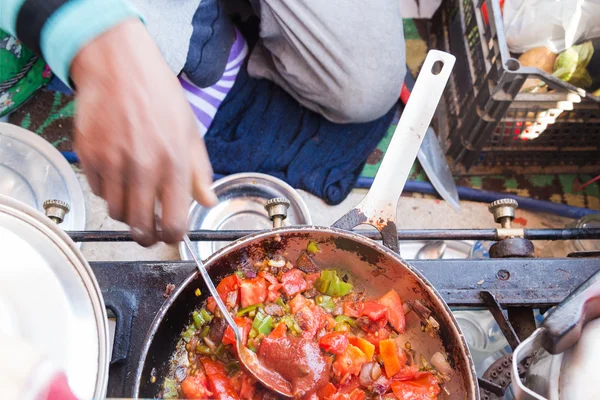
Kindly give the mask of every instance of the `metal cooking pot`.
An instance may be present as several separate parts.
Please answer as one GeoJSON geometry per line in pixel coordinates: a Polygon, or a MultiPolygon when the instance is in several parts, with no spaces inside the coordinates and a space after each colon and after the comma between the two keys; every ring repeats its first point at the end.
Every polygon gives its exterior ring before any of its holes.
{"type": "MultiPolygon", "coordinates": [[[[369,296],[378,296],[394,288],[404,301],[420,301],[432,311],[432,315],[440,325],[439,333],[433,336],[421,332],[419,319],[414,312],[407,314],[407,330],[404,336],[414,349],[429,360],[436,352],[445,352],[454,371],[451,381],[444,386],[451,392],[450,398],[479,399],[475,370],[465,340],[455,319],[440,295],[422,275],[399,256],[397,230],[395,222],[397,203],[422,139],[430,122],[453,66],[454,57],[446,53],[431,51],[425,61],[418,79],[372,187],[365,199],[332,227],[300,226],[285,227],[259,233],[242,238],[219,250],[204,262],[214,282],[233,272],[240,266],[251,266],[256,262],[274,254],[284,254],[287,259],[295,260],[306,247],[309,240],[318,241],[321,251],[314,259],[317,265],[335,269],[353,276],[353,282],[359,290],[365,289],[369,296]],[[384,246],[348,230],[362,224],[371,224],[381,232],[384,246]]],[[[191,322],[191,311],[205,299],[208,293],[199,274],[195,272],[185,280],[161,307],[145,340],[136,377],[134,397],[155,398],[174,361],[184,353],[178,346],[182,330],[191,322]],[[199,287],[204,295],[196,298],[195,289],[199,287]]]]}
{"type": "MultiPolygon", "coordinates": [[[[513,387],[517,400],[595,400],[600,399],[600,386],[597,381],[598,377],[598,360],[600,360],[600,311],[600,272],[599,271],[579,287],[551,312],[535,332],[518,346],[513,355],[513,387]],[[528,358],[531,360],[523,382],[518,373],[518,366],[528,358]]],[[[589,262],[600,263],[599,259],[594,259],[589,262]]]]}
{"type": "MultiPolygon", "coordinates": [[[[0,254],[2,260],[0,264],[0,334],[26,344],[31,353],[51,363],[56,369],[64,372],[71,390],[79,399],[104,398],[108,381],[109,353],[108,322],[104,303],[98,284],[90,267],[73,241],[53,222],[43,214],[32,208],[11,198],[0,195],[0,254]]],[[[30,376],[34,370],[21,372],[30,376]]],[[[14,368],[24,367],[20,364],[14,368]]]]}

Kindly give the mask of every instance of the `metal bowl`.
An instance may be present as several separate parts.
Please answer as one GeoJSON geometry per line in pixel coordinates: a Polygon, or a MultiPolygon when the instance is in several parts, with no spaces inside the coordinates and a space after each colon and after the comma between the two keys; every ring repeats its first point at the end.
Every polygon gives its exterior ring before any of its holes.
{"type": "MultiPolygon", "coordinates": [[[[219,204],[212,208],[204,208],[194,201],[190,209],[188,219],[188,229],[193,230],[270,230],[273,226],[264,207],[267,200],[276,197],[284,197],[291,202],[287,218],[284,222],[284,226],[312,224],[311,216],[305,203],[296,190],[282,180],[265,174],[255,173],[241,173],[228,176],[215,182],[212,187],[219,199],[219,204]]],[[[194,243],[201,258],[205,259],[218,250],[226,246],[229,242],[214,242],[200,242],[194,243]]],[[[182,243],[179,248],[180,256],[183,260],[191,260],[191,255],[182,243]]]]}

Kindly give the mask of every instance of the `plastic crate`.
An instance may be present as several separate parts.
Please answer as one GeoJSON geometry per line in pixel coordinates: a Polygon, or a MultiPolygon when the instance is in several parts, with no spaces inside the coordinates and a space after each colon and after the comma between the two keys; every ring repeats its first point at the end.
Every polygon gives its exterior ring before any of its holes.
{"type": "Polygon", "coordinates": [[[438,111],[437,128],[455,172],[494,172],[510,170],[521,173],[546,171],[555,173],[579,171],[583,172],[598,171],[600,167],[600,99],[581,89],[566,83],[536,68],[521,66],[517,59],[511,57],[506,44],[498,0],[485,0],[490,24],[485,24],[481,12],[484,0],[445,0],[432,20],[432,47],[455,54],[457,60],[442,105],[438,111]],[[525,79],[535,77],[544,80],[553,91],[549,93],[519,93],[525,79]]]}

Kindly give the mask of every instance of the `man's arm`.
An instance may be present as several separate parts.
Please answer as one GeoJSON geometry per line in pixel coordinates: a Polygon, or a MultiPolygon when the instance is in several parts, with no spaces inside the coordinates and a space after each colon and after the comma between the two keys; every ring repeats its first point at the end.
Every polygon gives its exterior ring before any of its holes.
{"type": "Polygon", "coordinates": [[[204,143],[199,134],[194,116],[176,77],[168,67],[136,12],[122,0],[1,0],[1,27],[16,35],[30,48],[38,48],[51,67],[65,83],[73,82],[76,90],[75,147],[92,190],[106,200],[111,217],[129,223],[136,241],[148,246],[158,240],[155,216],[155,203],[161,203],[163,240],[173,242],[179,241],[185,230],[190,194],[204,206],[214,205],[217,199],[211,189],[212,171],[204,143]]]}

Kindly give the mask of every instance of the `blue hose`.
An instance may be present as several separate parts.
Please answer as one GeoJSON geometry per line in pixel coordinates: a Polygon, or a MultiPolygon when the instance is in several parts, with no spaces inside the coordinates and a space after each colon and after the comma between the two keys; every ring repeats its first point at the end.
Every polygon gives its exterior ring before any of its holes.
{"type": "MultiPolygon", "coordinates": [[[[519,208],[537,212],[547,213],[569,218],[578,219],[590,214],[600,214],[600,210],[595,210],[528,198],[507,193],[495,192],[488,191],[459,186],[457,188],[458,194],[461,200],[490,203],[501,198],[511,198],[516,200],[519,204],[519,208]]],[[[431,184],[427,182],[408,180],[404,188],[404,192],[413,192],[425,194],[437,195],[437,192],[431,184]]],[[[359,177],[359,178],[354,188],[369,189],[373,182],[373,178],[359,177]]],[[[77,155],[73,152],[61,152],[70,164],[79,162],[77,155]]],[[[214,179],[217,180],[224,176],[215,174],[214,179]]]]}

